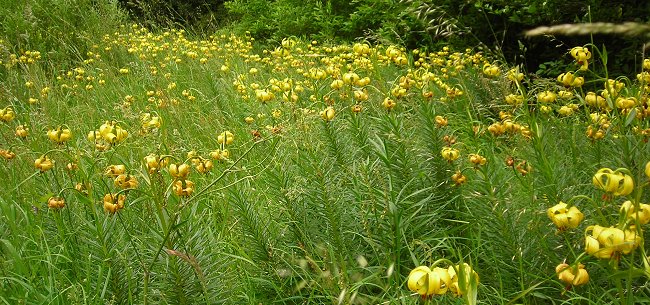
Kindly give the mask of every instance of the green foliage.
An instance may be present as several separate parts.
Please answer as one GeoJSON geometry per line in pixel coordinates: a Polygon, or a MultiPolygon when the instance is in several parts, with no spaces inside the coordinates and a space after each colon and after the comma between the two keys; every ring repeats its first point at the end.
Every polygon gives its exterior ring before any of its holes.
{"type": "Polygon", "coordinates": [[[330,41],[350,41],[362,38],[373,42],[392,43],[413,48],[422,47],[431,48],[442,43],[455,45],[462,48],[479,44],[496,47],[506,60],[516,63],[524,62],[528,71],[537,71],[540,64],[554,60],[564,53],[566,48],[593,42],[597,44],[606,43],[621,56],[617,57],[613,72],[620,74],[630,71],[639,60],[638,51],[642,44],[634,38],[625,38],[606,36],[596,36],[594,41],[588,37],[560,37],[550,42],[546,39],[525,39],[522,30],[542,25],[582,22],[616,22],[633,21],[644,22],[648,20],[649,3],[632,1],[611,3],[601,0],[579,1],[513,1],[493,0],[471,1],[442,0],[432,1],[410,0],[394,1],[390,0],[372,1],[367,0],[347,1],[302,1],[288,0],[270,1],[262,0],[248,1],[234,0],[225,2],[225,6],[234,19],[233,28],[240,33],[249,32],[256,38],[277,43],[282,38],[291,36],[330,41]],[[522,40],[528,47],[528,56],[525,61],[520,56],[520,47],[522,40]]]}
{"type": "Polygon", "coordinates": [[[212,31],[218,26],[228,22],[228,17],[223,5],[225,0],[218,0],[214,1],[206,0],[117,0],[120,5],[130,13],[131,17],[140,23],[145,24],[150,27],[160,27],[181,26],[197,30],[212,31]]]}
{"type": "Polygon", "coordinates": [[[250,1],[232,0],[224,4],[237,20],[233,27],[240,32],[249,31],[254,37],[276,41],[288,36],[308,37],[320,40],[333,41],[350,41],[361,37],[373,41],[391,42],[411,46],[430,45],[445,37],[461,33],[453,18],[426,1],[394,1],[390,0],[374,1],[363,0],[351,1],[300,1],[290,0],[268,1],[260,0],[250,1]]]}

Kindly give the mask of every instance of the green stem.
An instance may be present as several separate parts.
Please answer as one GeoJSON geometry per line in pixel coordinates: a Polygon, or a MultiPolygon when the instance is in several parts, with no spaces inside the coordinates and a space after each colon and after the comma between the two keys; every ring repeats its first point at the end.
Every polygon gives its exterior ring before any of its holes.
{"type": "MultiPolygon", "coordinates": [[[[621,305],[625,305],[625,303],[622,293],[623,295],[623,286],[620,277],[615,277],[614,282],[619,294],[618,300],[621,305]]],[[[619,258],[611,258],[609,262],[610,267],[612,271],[612,274],[616,274],[619,269],[619,267],[618,269],[619,258]]]]}

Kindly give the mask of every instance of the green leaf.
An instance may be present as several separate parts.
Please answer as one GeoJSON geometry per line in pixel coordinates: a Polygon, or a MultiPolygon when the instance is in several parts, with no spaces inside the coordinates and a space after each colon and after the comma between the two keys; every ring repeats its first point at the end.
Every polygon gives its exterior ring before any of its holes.
{"type": "Polygon", "coordinates": [[[625,124],[626,127],[630,125],[635,118],[636,118],[637,112],[636,108],[632,108],[630,112],[628,114],[626,119],[625,124]]]}
{"type": "Polygon", "coordinates": [[[54,196],[54,193],[50,192],[49,193],[42,195],[44,196],[39,197],[38,203],[39,202],[47,203],[48,199],[54,196]]]}

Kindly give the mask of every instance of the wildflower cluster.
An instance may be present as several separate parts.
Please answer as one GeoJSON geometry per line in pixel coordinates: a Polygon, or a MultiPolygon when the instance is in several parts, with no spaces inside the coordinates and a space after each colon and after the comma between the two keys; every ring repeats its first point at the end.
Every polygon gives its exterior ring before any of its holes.
{"type": "MultiPolygon", "coordinates": [[[[650,222],[650,205],[638,202],[636,198],[630,198],[621,204],[619,210],[620,217],[618,223],[610,226],[590,225],[586,227],[584,237],[584,253],[598,259],[611,259],[617,266],[622,256],[632,254],[644,241],[642,226],[650,222]]],[[[605,193],[602,198],[608,203],[617,198],[631,195],[635,190],[634,180],[629,171],[623,168],[615,170],[607,168],[602,168],[593,175],[593,185],[605,193]]],[[[560,232],[578,228],[585,217],[576,205],[570,203],[575,200],[588,197],[581,195],[573,198],[567,203],[561,202],[547,210],[548,216],[560,232]]],[[[566,284],[568,289],[572,286],[578,286],[586,284],[589,280],[589,275],[584,264],[577,262],[571,266],[564,262],[555,267],[559,280],[566,284]]],[[[646,256],[642,253],[642,259],[646,261],[646,256]]],[[[645,167],[650,169],[650,161],[645,167]]]]}

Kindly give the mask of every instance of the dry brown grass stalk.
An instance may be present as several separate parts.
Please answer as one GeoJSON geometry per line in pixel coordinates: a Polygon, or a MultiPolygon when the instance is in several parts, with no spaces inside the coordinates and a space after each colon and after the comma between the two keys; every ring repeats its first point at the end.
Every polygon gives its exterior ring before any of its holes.
{"type": "Polygon", "coordinates": [[[564,35],[569,36],[595,34],[614,34],[628,36],[644,36],[650,39],[650,25],[641,23],[631,22],[627,22],[619,24],[599,22],[597,23],[575,24],[566,24],[551,26],[543,26],[525,32],[526,36],[535,36],[552,34],[557,35],[564,35]]]}

